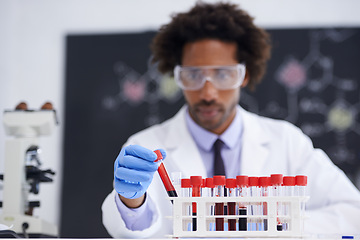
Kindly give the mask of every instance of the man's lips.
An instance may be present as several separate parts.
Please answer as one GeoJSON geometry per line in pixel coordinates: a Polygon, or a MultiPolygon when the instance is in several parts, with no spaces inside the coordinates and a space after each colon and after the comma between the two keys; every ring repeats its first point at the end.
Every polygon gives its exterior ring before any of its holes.
{"type": "Polygon", "coordinates": [[[215,107],[198,107],[197,109],[197,113],[204,118],[208,119],[211,118],[215,117],[219,112],[219,109],[215,107]]]}

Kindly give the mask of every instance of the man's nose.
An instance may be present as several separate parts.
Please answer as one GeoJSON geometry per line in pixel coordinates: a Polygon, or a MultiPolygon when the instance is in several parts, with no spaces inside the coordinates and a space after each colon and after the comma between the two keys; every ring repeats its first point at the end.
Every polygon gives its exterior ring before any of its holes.
{"type": "Polygon", "coordinates": [[[218,92],[217,88],[213,85],[213,83],[209,81],[205,81],[204,85],[202,89],[200,89],[200,98],[203,100],[208,101],[217,100],[218,96],[218,92]]]}

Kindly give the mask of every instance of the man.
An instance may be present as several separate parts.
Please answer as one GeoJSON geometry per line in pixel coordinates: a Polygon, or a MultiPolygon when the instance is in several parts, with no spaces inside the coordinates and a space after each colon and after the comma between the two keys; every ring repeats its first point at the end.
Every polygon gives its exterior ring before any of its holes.
{"type": "Polygon", "coordinates": [[[159,65],[159,70],[165,73],[174,71],[175,80],[182,89],[187,103],[172,119],[131,136],[115,161],[114,170],[114,190],[105,200],[102,207],[104,224],[111,236],[120,238],[162,237],[166,234],[171,234],[172,222],[163,217],[171,215],[171,205],[158,175],[153,176],[157,168],[156,156],[152,151],[159,148],[166,157],[165,164],[168,172],[181,172],[183,177],[198,175],[211,178],[223,165],[214,165],[214,142],[220,139],[224,170],[227,177],[233,177],[240,175],[260,176],[281,173],[285,175],[307,175],[309,179],[308,192],[311,198],[306,206],[310,217],[306,222],[305,230],[310,233],[354,233],[360,231],[360,222],[356,218],[360,213],[360,194],[346,177],[321,150],[314,149],[310,140],[299,129],[287,122],[260,117],[244,110],[238,105],[241,87],[253,88],[261,81],[270,53],[270,41],[267,33],[253,24],[253,19],[245,12],[235,5],[222,3],[214,4],[199,3],[188,12],[175,15],[170,23],[162,27],[154,39],[152,47],[154,59],[159,65]]]}

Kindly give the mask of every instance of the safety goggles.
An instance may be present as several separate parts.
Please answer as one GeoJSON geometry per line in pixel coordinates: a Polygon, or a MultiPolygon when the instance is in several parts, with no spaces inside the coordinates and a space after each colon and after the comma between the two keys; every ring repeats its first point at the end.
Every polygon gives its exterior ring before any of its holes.
{"type": "Polygon", "coordinates": [[[204,85],[206,81],[210,81],[217,89],[221,90],[225,90],[234,89],[240,86],[243,81],[245,76],[246,68],[244,64],[236,64],[238,65],[226,66],[202,66],[198,67],[186,66],[176,66],[174,70],[174,76],[175,80],[179,87],[185,90],[197,90],[201,89],[204,85]]]}

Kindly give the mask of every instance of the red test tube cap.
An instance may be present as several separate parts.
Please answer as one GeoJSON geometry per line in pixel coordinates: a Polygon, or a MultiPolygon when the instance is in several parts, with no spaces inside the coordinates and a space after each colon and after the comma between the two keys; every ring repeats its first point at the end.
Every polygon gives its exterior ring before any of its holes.
{"type": "Polygon", "coordinates": [[[191,179],[187,179],[183,178],[185,179],[181,179],[181,188],[190,188],[191,187],[190,180],[191,179]]]}
{"type": "Polygon", "coordinates": [[[213,178],[213,182],[215,186],[219,186],[220,185],[224,186],[226,181],[225,178],[226,180],[225,176],[223,176],[217,175],[219,176],[214,176],[213,178]]]}
{"type": "Polygon", "coordinates": [[[297,175],[295,178],[296,185],[299,186],[306,186],[307,184],[307,176],[301,175],[297,175]]]}
{"type": "Polygon", "coordinates": [[[295,186],[295,177],[293,176],[284,176],[283,179],[283,185],[286,186],[295,186]]]}
{"type": "Polygon", "coordinates": [[[283,175],[281,174],[272,174],[271,177],[271,185],[282,185],[283,181],[283,175]]]}
{"type": "Polygon", "coordinates": [[[190,179],[190,184],[193,186],[197,186],[197,187],[202,185],[202,176],[191,176],[190,179]]]}
{"type": "Polygon", "coordinates": [[[154,152],[156,153],[157,157],[158,158],[154,161],[157,162],[163,159],[163,157],[160,150],[155,150],[154,152]]]}
{"type": "Polygon", "coordinates": [[[271,178],[269,177],[259,177],[259,186],[264,187],[272,186],[271,185],[271,178]]]}
{"type": "Polygon", "coordinates": [[[213,178],[206,178],[205,185],[207,188],[214,188],[215,186],[213,180],[213,178]]]}
{"type": "Polygon", "coordinates": [[[249,186],[258,186],[259,184],[259,178],[257,177],[250,177],[248,178],[249,180],[249,186]]]}
{"type": "Polygon", "coordinates": [[[237,185],[240,187],[248,186],[249,180],[248,181],[248,176],[242,175],[238,176],[236,176],[237,185]]]}
{"type": "Polygon", "coordinates": [[[234,178],[229,178],[227,179],[226,180],[226,186],[225,184],[226,188],[236,188],[236,179],[234,178]]]}

